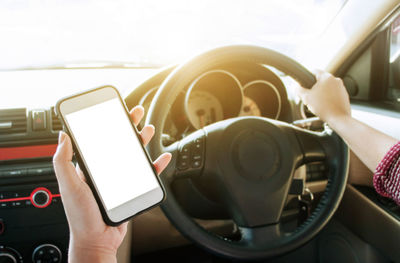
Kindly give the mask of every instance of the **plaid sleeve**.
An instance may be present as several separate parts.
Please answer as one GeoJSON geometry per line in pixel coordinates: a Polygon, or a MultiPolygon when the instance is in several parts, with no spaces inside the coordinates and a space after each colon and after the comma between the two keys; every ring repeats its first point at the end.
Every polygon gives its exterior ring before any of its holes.
{"type": "Polygon", "coordinates": [[[387,153],[377,167],[373,179],[373,183],[376,190],[381,196],[392,198],[400,206],[400,142],[396,143],[387,153]]]}

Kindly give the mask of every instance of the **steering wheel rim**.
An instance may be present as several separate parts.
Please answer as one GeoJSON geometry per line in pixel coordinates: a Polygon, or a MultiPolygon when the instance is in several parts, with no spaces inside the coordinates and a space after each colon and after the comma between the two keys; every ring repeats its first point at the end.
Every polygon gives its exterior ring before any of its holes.
{"type": "MultiPolygon", "coordinates": [[[[289,236],[283,237],[268,241],[269,236],[277,236],[277,228],[266,228],[256,232],[253,228],[241,228],[242,236],[251,236],[251,242],[236,242],[230,241],[208,232],[191,219],[181,207],[173,195],[171,184],[174,179],[175,171],[175,165],[177,161],[177,146],[169,147],[162,146],[161,136],[167,115],[179,93],[192,80],[192,76],[198,75],[221,64],[237,63],[242,61],[272,66],[296,79],[304,87],[310,88],[315,82],[315,77],[305,68],[295,61],[279,53],[269,49],[253,46],[229,46],[211,50],[192,59],[176,68],[171,73],[164,81],[158,90],[147,113],[146,124],[153,124],[156,128],[156,133],[147,148],[152,158],[156,158],[161,153],[167,151],[173,151],[173,157],[171,163],[161,176],[168,197],[161,206],[164,212],[169,219],[185,237],[197,243],[206,249],[217,254],[237,259],[253,260],[270,258],[290,251],[304,244],[317,234],[329,220],[337,208],[343,194],[347,180],[348,160],[348,149],[344,142],[333,132],[323,136],[329,136],[330,146],[323,151],[328,152],[335,148],[334,154],[339,156],[337,161],[339,166],[328,180],[326,190],[317,207],[308,219],[289,236]],[[267,245],[264,247],[263,238],[267,245]],[[253,241],[256,245],[252,245],[253,241]]],[[[298,137],[306,138],[305,141],[313,140],[322,136],[308,132],[296,131],[298,137]]]]}

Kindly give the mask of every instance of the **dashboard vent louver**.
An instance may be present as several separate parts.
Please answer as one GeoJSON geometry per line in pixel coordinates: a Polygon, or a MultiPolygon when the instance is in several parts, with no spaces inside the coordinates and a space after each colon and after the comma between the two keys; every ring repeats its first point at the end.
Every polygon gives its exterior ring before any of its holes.
{"type": "Polygon", "coordinates": [[[0,135],[7,135],[19,133],[25,133],[27,130],[27,116],[26,109],[24,108],[20,108],[18,109],[10,109],[0,110],[0,135]]]}
{"type": "Polygon", "coordinates": [[[51,118],[52,128],[50,128],[54,131],[58,131],[62,130],[62,125],[60,120],[56,114],[55,111],[54,107],[52,107],[51,110],[51,118]]]}

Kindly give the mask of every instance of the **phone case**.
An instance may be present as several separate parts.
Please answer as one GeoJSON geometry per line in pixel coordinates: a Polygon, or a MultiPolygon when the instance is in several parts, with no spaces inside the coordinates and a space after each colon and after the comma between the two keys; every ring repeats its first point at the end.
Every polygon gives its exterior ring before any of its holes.
{"type": "MultiPolygon", "coordinates": [[[[117,226],[130,219],[145,212],[150,209],[159,205],[165,200],[166,196],[165,189],[161,181],[157,175],[156,178],[163,192],[163,198],[160,202],[153,205],[129,217],[117,222],[112,221],[107,215],[106,210],[101,201],[99,193],[97,192],[93,182],[90,176],[88,176],[88,170],[81,157],[78,150],[77,151],[76,143],[71,135],[71,133],[68,129],[63,115],[61,112],[60,107],[61,103],[67,100],[89,93],[94,92],[97,90],[105,88],[111,88],[115,90],[121,103],[124,107],[125,111],[131,121],[126,105],[117,89],[111,85],[107,85],[92,89],[82,92],[60,99],[57,103],[55,107],[57,115],[61,121],[63,126],[63,130],[67,133],[71,140],[75,157],[78,163],[80,168],[84,174],[87,182],[94,196],[100,210],[103,219],[106,224],[112,226],[117,226]]],[[[143,150],[147,158],[150,163],[154,173],[157,174],[153,165],[150,157],[142,144],[141,145],[143,150]]],[[[135,132],[138,139],[142,142],[141,138],[138,133],[137,129],[131,120],[132,127],[133,125],[135,132]]]]}

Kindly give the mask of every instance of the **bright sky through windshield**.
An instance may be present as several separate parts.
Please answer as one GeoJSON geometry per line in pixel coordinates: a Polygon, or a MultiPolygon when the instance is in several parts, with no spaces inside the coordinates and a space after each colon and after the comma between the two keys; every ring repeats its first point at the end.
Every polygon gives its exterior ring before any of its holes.
{"type": "Polygon", "coordinates": [[[78,0],[62,1],[58,0],[24,1],[5,0],[0,2],[0,33],[2,37],[0,44],[0,70],[33,67],[42,67],[61,66],[69,63],[108,62],[127,62],[139,65],[163,65],[179,62],[200,52],[217,46],[235,44],[252,44],[271,48],[296,58],[306,44],[319,36],[332,20],[343,5],[344,0],[204,0],[200,1],[186,0],[148,0],[144,1],[124,0],[78,0]]]}

